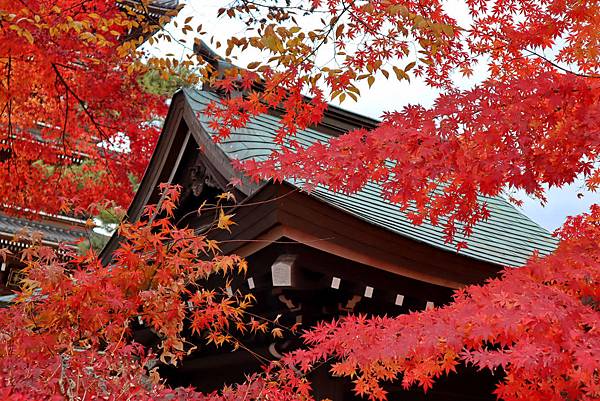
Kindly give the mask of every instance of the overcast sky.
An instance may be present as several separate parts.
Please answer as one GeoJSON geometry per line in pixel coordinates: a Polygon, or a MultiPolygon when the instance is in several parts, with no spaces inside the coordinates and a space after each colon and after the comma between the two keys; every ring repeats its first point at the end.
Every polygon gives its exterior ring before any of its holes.
{"type": "MultiPolygon", "coordinates": [[[[411,82],[391,80],[387,81],[383,78],[377,80],[369,90],[367,86],[360,87],[362,95],[357,102],[346,100],[342,106],[355,112],[375,118],[380,118],[383,112],[395,110],[409,104],[431,105],[438,93],[425,85],[423,81],[413,78],[411,82]]],[[[578,214],[587,210],[592,203],[600,203],[600,194],[587,191],[583,182],[579,181],[569,186],[561,188],[551,188],[548,192],[548,203],[543,207],[539,201],[530,199],[523,194],[517,196],[525,202],[521,210],[540,225],[552,231],[561,225],[567,216],[578,214]]],[[[216,15],[219,8],[228,3],[223,1],[187,0],[187,4],[178,18],[179,22],[190,16],[194,17],[190,25],[195,28],[198,24],[202,24],[204,31],[225,42],[227,38],[233,35],[241,36],[245,33],[243,25],[224,17],[217,19],[216,15]]],[[[448,7],[453,17],[463,26],[469,23],[463,0],[449,0],[448,7]]],[[[168,52],[183,56],[189,50],[182,46],[170,45],[151,51],[157,55],[164,52],[168,52]]],[[[251,51],[240,55],[236,65],[245,66],[251,61],[256,60],[256,53],[251,51]]],[[[461,86],[467,87],[474,84],[476,80],[485,77],[485,65],[475,75],[475,81],[461,81],[461,86]]],[[[225,50],[214,49],[220,54],[225,50]]]]}

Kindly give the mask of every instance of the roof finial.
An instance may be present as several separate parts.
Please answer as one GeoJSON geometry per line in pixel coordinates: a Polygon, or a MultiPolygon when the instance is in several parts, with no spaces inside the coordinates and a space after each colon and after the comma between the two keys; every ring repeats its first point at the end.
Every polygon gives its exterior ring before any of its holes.
{"type": "Polygon", "coordinates": [[[201,56],[204,61],[208,63],[216,70],[219,75],[223,73],[226,70],[237,67],[232,64],[219,55],[202,40],[196,40],[193,49],[195,54],[201,56]]]}

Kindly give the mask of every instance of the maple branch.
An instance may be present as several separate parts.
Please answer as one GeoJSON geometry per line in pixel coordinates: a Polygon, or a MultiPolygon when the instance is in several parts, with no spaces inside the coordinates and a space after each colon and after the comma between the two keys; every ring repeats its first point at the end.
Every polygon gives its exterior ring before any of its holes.
{"type": "Polygon", "coordinates": [[[64,124],[63,129],[61,135],[61,141],[65,158],[67,155],[67,138],[66,140],[67,133],[67,129],[69,113],[70,109],[69,102],[69,93],[67,90],[65,98],[65,107],[64,124]]]}
{"type": "Polygon", "coordinates": [[[308,9],[301,6],[283,5],[273,6],[258,2],[249,0],[241,0],[241,3],[245,4],[249,4],[253,5],[257,7],[267,8],[270,10],[274,9],[285,10],[292,10],[301,11],[307,13],[330,13],[330,10],[320,10],[312,8],[308,9]]]}
{"type": "Polygon", "coordinates": [[[248,353],[260,362],[268,364],[272,362],[270,359],[260,354],[243,344],[243,342],[235,336],[229,331],[228,330],[224,332],[228,333],[234,341],[234,346],[237,346],[248,352],[248,353]]]}
{"type": "Polygon", "coordinates": [[[79,7],[80,9],[92,0],[84,0],[79,3],[77,3],[63,10],[62,9],[62,13],[66,13],[75,9],[79,7]]]}
{"type": "Polygon", "coordinates": [[[72,89],[63,76],[57,68],[58,64],[52,62],[52,67],[56,74],[58,78],[68,92],[72,94],[84,111],[99,133],[106,139],[109,137],[104,133],[102,126],[96,119],[89,109],[87,105],[84,100],[79,97],[76,92],[72,89]]]}
{"type": "MultiPolygon", "coordinates": [[[[259,98],[260,102],[264,101],[265,95],[270,93],[281,85],[282,83],[293,75],[293,71],[307,61],[310,57],[314,56],[317,52],[328,40],[329,36],[337,25],[337,22],[330,24],[329,28],[326,33],[322,36],[323,38],[311,51],[302,57],[291,66],[287,68],[287,72],[273,85],[271,89],[263,90],[260,95],[259,98]]],[[[345,4],[343,8],[332,20],[339,21],[342,16],[348,11],[349,5],[345,4]]]]}
{"type": "Polygon", "coordinates": [[[3,114],[5,109],[7,110],[8,124],[7,136],[6,139],[10,153],[8,165],[8,169],[9,175],[13,164],[12,157],[15,154],[13,142],[13,136],[12,113],[13,101],[12,97],[11,88],[12,66],[12,52],[9,52],[8,62],[6,67],[7,71],[7,93],[8,99],[6,104],[2,112],[3,114]]]}
{"type": "Polygon", "coordinates": [[[10,141],[12,134],[12,102],[11,87],[12,65],[12,54],[9,54],[7,66],[7,87],[8,103],[7,101],[8,106],[7,110],[8,116],[8,140],[10,141]]]}
{"type": "Polygon", "coordinates": [[[599,79],[600,75],[593,74],[589,74],[581,73],[573,71],[561,66],[552,60],[540,54],[529,49],[525,49],[530,55],[535,56],[556,68],[566,73],[573,74],[573,75],[585,78],[592,78],[599,79]]]}
{"type": "MultiPolygon", "coordinates": [[[[184,43],[186,42],[179,39],[169,31],[165,25],[161,23],[160,18],[156,19],[151,13],[147,5],[142,1],[135,5],[135,9],[131,9],[132,5],[126,5],[126,9],[130,10],[137,13],[141,10],[143,18],[151,23],[145,29],[150,29],[149,27],[155,26],[158,28],[157,31],[161,31],[173,40],[179,45],[185,49],[189,50],[193,52],[195,50],[184,43]]],[[[169,19],[168,22],[172,19],[169,15],[169,19]]]]}
{"type": "MultiPolygon", "coordinates": [[[[105,133],[100,123],[98,123],[96,119],[86,104],[69,85],[58,69],[58,65],[56,63],[52,63],[52,68],[56,74],[57,77],[66,89],[67,93],[71,93],[71,95],[75,98],[97,130],[100,135],[107,144],[110,144],[110,141],[108,137],[105,133]]],[[[104,157],[103,159],[108,172],[112,171],[108,162],[108,156],[106,150],[101,147],[101,151],[104,157]]]]}
{"type": "Polygon", "coordinates": [[[265,322],[271,323],[271,324],[289,332],[293,334],[296,331],[289,327],[284,325],[275,320],[271,319],[265,317],[245,310],[245,311],[242,312],[247,315],[261,320],[265,322]]]}
{"type": "MultiPolygon", "coordinates": [[[[239,204],[227,205],[220,206],[218,205],[211,205],[210,207],[204,208],[200,211],[211,211],[225,209],[238,209],[236,208],[255,206],[263,204],[267,204],[284,198],[300,190],[298,188],[294,188],[292,191],[276,197],[261,201],[251,202],[239,204]]],[[[186,218],[192,215],[199,213],[199,210],[193,210],[183,215],[174,225],[177,226],[186,218]]]]}
{"type": "MultiPolygon", "coordinates": [[[[349,14],[351,18],[352,19],[359,23],[370,33],[375,37],[379,37],[383,39],[388,39],[388,37],[380,32],[377,31],[361,18],[358,17],[355,13],[351,12],[349,14]]],[[[346,4],[345,1],[342,3],[346,4]]]]}

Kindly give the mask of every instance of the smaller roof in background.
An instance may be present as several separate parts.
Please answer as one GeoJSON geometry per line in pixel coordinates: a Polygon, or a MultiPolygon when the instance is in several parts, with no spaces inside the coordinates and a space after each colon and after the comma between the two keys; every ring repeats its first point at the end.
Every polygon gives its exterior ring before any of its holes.
{"type": "Polygon", "coordinates": [[[176,8],[180,1],[176,0],[152,0],[151,3],[152,5],[165,8],[169,8],[173,9],[176,8]]]}
{"type": "Polygon", "coordinates": [[[0,235],[10,241],[16,234],[23,233],[29,235],[36,233],[40,233],[44,242],[55,245],[63,243],[68,244],[72,244],[76,242],[81,238],[88,234],[83,222],[67,220],[61,221],[60,217],[52,220],[48,219],[36,221],[21,217],[10,216],[0,212],[0,235]]]}
{"type": "Polygon", "coordinates": [[[151,8],[161,8],[167,10],[172,10],[176,9],[179,4],[179,0],[151,0],[144,2],[141,0],[122,0],[118,2],[122,4],[124,3],[128,3],[133,5],[138,4],[145,4],[151,8]]]}
{"type": "Polygon", "coordinates": [[[171,10],[176,9],[179,4],[179,0],[151,0],[148,4],[152,7],[161,8],[171,10]]]}

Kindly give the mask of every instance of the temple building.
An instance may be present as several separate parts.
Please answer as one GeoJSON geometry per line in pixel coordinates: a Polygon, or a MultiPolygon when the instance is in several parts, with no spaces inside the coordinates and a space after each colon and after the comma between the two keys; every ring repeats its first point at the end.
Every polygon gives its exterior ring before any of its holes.
{"type": "MultiPolygon", "coordinates": [[[[450,301],[453,290],[469,284],[480,283],[496,275],[505,266],[520,266],[536,251],[546,255],[555,249],[556,239],[502,197],[482,197],[491,211],[490,218],[477,224],[471,237],[456,239],[467,241],[468,247],[457,252],[455,245],[444,242],[442,228],[426,222],[419,226],[412,225],[399,207],[384,200],[379,185],[372,183],[352,195],[336,193],[320,186],[306,193],[296,181],[250,183],[246,180],[232,189],[229,181],[240,174],[232,166],[232,160],[265,159],[276,146],[274,140],[280,118],[276,110],[252,119],[246,127],[237,130],[228,138],[216,144],[204,112],[208,104],[222,96],[217,90],[205,89],[183,89],[174,95],[164,127],[148,168],[128,212],[128,219],[134,221],[140,217],[144,206],[160,202],[159,183],[169,183],[182,185],[182,198],[175,219],[179,225],[201,229],[208,221],[192,212],[205,200],[210,201],[223,191],[232,191],[238,201],[229,212],[236,214],[231,234],[223,232],[215,236],[224,252],[245,256],[249,265],[248,274],[233,281],[231,289],[253,294],[257,300],[253,313],[290,325],[300,322],[303,328],[350,313],[395,315],[445,304],[450,301]]],[[[203,392],[244,380],[245,374],[258,370],[265,360],[274,360],[300,344],[296,337],[276,341],[267,336],[255,335],[243,340],[253,352],[201,347],[175,368],[163,367],[163,373],[171,385],[193,385],[203,392]]],[[[499,377],[461,367],[458,375],[443,378],[426,395],[419,389],[405,391],[395,384],[388,387],[394,399],[403,394],[412,400],[493,400],[492,390],[499,377]]],[[[330,105],[321,124],[298,132],[295,140],[304,145],[326,140],[355,128],[376,126],[377,121],[330,105]]],[[[337,400],[355,399],[350,381],[331,377],[324,367],[310,374],[316,397],[337,400]]],[[[103,259],[108,262],[120,239],[113,237],[103,252],[103,259]]]]}
{"type": "Polygon", "coordinates": [[[8,302],[12,299],[14,291],[18,289],[23,265],[20,259],[22,251],[31,245],[31,236],[40,236],[42,244],[56,248],[65,244],[72,246],[82,237],[86,237],[89,233],[83,220],[65,216],[51,216],[40,212],[36,214],[38,219],[34,220],[24,217],[18,217],[0,213],[0,249],[6,249],[10,252],[5,260],[0,260],[0,304],[8,302]]]}

